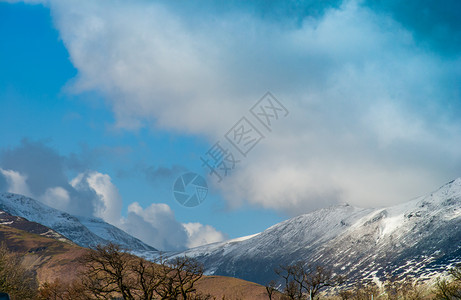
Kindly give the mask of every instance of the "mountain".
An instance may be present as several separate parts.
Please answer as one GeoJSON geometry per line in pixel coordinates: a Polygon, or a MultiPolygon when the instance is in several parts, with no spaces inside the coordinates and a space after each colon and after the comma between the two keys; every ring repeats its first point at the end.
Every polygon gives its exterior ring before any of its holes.
{"type": "Polygon", "coordinates": [[[133,251],[142,252],[156,251],[156,249],[133,237],[120,229],[97,218],[91,218],[74,216],[56,209],[50,207],[38,201],[21,195],[9,193],[0,193],[0,210],[5,212],[13,216],[17,216],[25,219],[29,221],[35,222],[50,228],[56,232],[80,246],[85,247],[90,247],[111,242],[133,251]]]}
{"type": "Polygon", "coordinates": [[[171,257],[182,255],[194,257],[205,265],[207,274],[231,276],[263,284],[278,279],[274,272],[275,268],[282,264],[291,264],[301,260],[308,264],[316,264],[331,267],[336,273],[345,275],[351,280],[369,278],[384,280],[388,275],[397,276],[413,276],[423,279],[429,279],[446,270],[448,266],[461,262],[461,179],[457,179],[445,185],[429,195],[415,199],[406,203],[386,208],[374,209],[355,208],[346,204],[323,209],[299,216],[277,224],[258,234],[250,237],[202,246],[179,253],[170,254],[171,257]]]}
{"type": "MultiPolygon", "coordinates": [[[[336,273],[345,275],[351,280],[367,278],[382,280],[389,275],[404,276],[409,275],[424,279],[430,279],[444,271],[447,267],[461,262],[461,179],[457,179],[443,186],[433,193],[402,204],[385,208],[373,209],[358,208],[345,204],[319,210],[290,219],[275,225],[256,235],[203,246],[181,252],[163,254],[169,257],[186,255],[195,258],[204,264],[207,275],[218,275],[235,277],[254,282],[264,284],[271,280],[278,279],[273,270],[281,264],[291,264],[301,260],[308,264],[318,264],[333,268],[336,273]]],[[[27,228],[44,237],[49,236],[55,239],[68,239],[79,245],[86,247],[110,241],[120,245],[142,256],[155,258],[159,255],[156,250],[115,227],[99,219],[78,217],[56,210],[28,197],[3,192],[0,196],[0,223],[23,230],[27,228]],[[28,220],[34,223],[20,224],[28,220]]]]}

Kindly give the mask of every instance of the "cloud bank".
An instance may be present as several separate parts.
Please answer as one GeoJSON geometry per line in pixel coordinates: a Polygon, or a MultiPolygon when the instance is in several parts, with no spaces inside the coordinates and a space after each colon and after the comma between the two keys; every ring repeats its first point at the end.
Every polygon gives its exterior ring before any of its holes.
{"type": "Polygon", "coordinates": [[[362,206],[388,205],[410,199],[460,175],[461,159],[460,91],[461,63],[459,53],[460,21],[452,16],[460,4],[456,1],[446,1],[447,10],[432,1],[387,2],[379,6],[372,1],[274,1],[269,4],[265,1],[229,1],[222,7],[209,0],[199,3],[160,1],[100,1],[52,0],[46,1],[78,75],[67,89],[73,92],[96,91],[104,95],[114,112],[118,127],[132,129],[147,126],[206,136],[213,144],[269,89],[290,109],[290,116],[277,127],[225,181],[216,186],[229,201],[230,206],[245,202],[294,215],[341,201],[362,206]]]}
{"type": "Polygon", "coordinates": [[[173,212],[167,204],[155,203],[144,209],[136,202],[130,203],[126,216],[122,216],[122,207],[123,201],[116,186],[113,184],[110,176],[96,171],[75,169],[76,163],[71,159],[62,156],[43,143],[23,140],[21,146],[0,151],[0,191],[6,191],[25,195],[37,199],[50,206],[76,215],[101,218],[105,221],[122,229],[152,246],[160,250],[181,250],[206,243],[217,242],[224,240],[226,236],[212,227],[198,223],[193,235],[190,234],[189,224],[183,224],[176,220],[173,212]],[[66,180],[70,171],[78,174],[70,180],[66,180]]]}

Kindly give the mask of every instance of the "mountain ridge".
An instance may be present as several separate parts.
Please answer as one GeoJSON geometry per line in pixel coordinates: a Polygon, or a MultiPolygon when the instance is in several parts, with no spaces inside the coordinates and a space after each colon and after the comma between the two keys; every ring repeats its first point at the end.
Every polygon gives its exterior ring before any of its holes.
{"type": "Polygon", "coordinates": [[[358,208],[345,204],[322,209],[295,217],[277,224],[250,238],[242,241],[229,241],[202,246],[176,253],[172,253],[170,257],[186,255],[194,257],[205,265],[207,274],[231,276],[264,284],[277,278],[273,270],[281,264],[291,264],[301,260],[309,264],[318,264],[332,267],[335,272],[346,276],[351,280],[368,278],[382,282],[389,275],[418,277],[424,280],[433,278],[444,271],[446,267],[461,262],[461,177],[448,183],[428,195],[419,197],[404,203],[382,208],[358,208]]]}
{"type": "Polygon", "coordinates": [[[48,227],[52,229],[80,246],[90,248],[100,244],[106,244],[111,242],[133,251],[157,251],[155,248],[148,245],[118,228],[105,222],[101,219],[78,216],[74,216],[65,212],[50,207],[36,200],[22,195],[10,193],[0,193],[0,210],[4,211],[14,216],[18,216],[30,221],[38,223],[48,227]]]}

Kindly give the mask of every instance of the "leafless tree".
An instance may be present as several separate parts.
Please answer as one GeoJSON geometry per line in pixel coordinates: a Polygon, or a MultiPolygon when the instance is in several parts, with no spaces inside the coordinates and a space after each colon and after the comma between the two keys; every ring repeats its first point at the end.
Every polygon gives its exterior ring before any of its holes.
{"type": "Polygon", "coordinates": [[[0,290],[3,292],[9,293],[13,299],[32,299],[35,297],[37,290],[37,282],[34,273],[26,269],[22,264],[22,258],[19,254],[11,252],[4,242],[0,246],[0,290]]]}
{"type": "Polygon", "coordinates": [[[391,300],[403,299],[404,300],[418,300],[422,298],[422,292],[419,286],[417,281],[410,277],[399,278],[393,277],[389,277],[384,283],[384,290],[388,299],[391,300]]]}
{"type": "Polygon", "coordinates": [[[333,287],[341,284],[344,282],[344,278],[333,274],[332,270],[319,265],[315,266],[311,265],[307,265],[302,262],[300,262],[290,265],[281,266],[277,269],[275,271],[282,280],[284,288],[283,291],[285,298],[296,300],[300,300],[311,297],[315,300],[321,290],[327,287],[333,287]]]}
{"type": "Polygon", "coordinates": [[[155,263],[130,254],[116,245],[110,244],[103,246],[98,246],[93,250],[84,255],[81,260],[85,264],[85,269],[80,275],[81,285],[81,292],[79,297],[86,299],[107,299],[118,298],[126,300],[180,299],[184,300],[206,298],[197,292],[194,285],[203,276],[203,269],[201,265],[187,257],[182,257],[169,261],[159,258],[155,263]]]}
{"type": "Polygon", "coordinates": [[[58,279],[54,280],[56,281],[50,282],[46,282],[40,287],[38,295],[36,300],[87,300],[92,298],[87,295],[87,290],[78,282],[64,282],[58,279]]]}
{"type": "Polygon", "coordinates": [[[81,262],[86,266],[85,271],[81,274],[82,284],[87,292],[88,296],[97,299],[108,299],[119,295],[127,300],[134,300],[133,291],[136,287],[135,279],[132,273],[133,263],[131,255],[126,252],[121,250],[119,246],[113,244],[109,244],[105,246],[99,245],[92,251],[90,251],[81,258],[81,262]]]}
{"type": "Polygon", "coordinates": [[[161,299],[190,299],[196,295],[196,290],[194,285],[203,275],[203,268],[201,264],[187,257],[179,257],[169,262],[163,262],[160,264],[161,268],[160,276],[162,279],[162,284],[159,285],[156,291],[161,297],[161,299]]]}
{"type": "Polygon", "coordinates": [[[283,283],[283,290],[284,298],[295,300],[303,299],[303,290],[305,290],[303,283],[303,271],[302,273],[303,266],[299,261],[298,263],[291,265],[282,265],[275,270],[276,274],[282,279],[283,283]]]}
{"type": "Polygon", "coordinates": [[[369,280],[363,280],[365,281],[360,281],[354,284],[351,288],[340,291],[339,294],[342,300],[369,300],[372,296],[376,299],[379,294],[379,289],[377,285],[373,281],[369,280]]]}
{"type": "Polygon", "coordinates": [[[439,278],[437,281],[435,291],[434,291],[436,295],[436,299],[450,300],[461,299],[461,265],[457,265],[459,266],[449,269],[449,277],[443,279],[439,278]]]}
{"type": "Polygon", "coordinates": [[[275,281],[271,281],[265,286],[269,299],[270,300],[274,299],[274,294],[277,292],[276,283],[275,281]]]}
{"type": "Polygon", "coordinates": [[[310,290],[313,299],[318,294],[320,290],[324,289],[326,287],[334,287],[343,284],[345,280],[344,276],[334,275],[331,269],[320,266],[316,266],[314,267],[310,267],[309,271],[305,273],[305,281],[309,290],[310,290]]]}

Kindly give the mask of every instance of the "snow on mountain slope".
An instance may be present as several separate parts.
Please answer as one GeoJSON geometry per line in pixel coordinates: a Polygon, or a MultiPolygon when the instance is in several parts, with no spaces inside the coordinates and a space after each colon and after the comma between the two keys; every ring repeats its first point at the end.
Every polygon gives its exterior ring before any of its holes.
{"type": "Polygon", "coordinates": [[[185,255],[192,256],[204,263],[208,274],[233,276],[263,284],[277,278],[273,270],[281,264],[289,264],[302,260],[308,263],[330,266],[337,272],[347,276],[351,279],[366,278],[384,279],[388,274],[401,276],[408,275],[429,278],[445,270],[446,266],[461,261],[461,178],[449,183],[430,195],[416,199],[406,203],[382,209],[360,209],[345,204],[320,210],[293,218],[275,225],[249,239],[224,242],[198,247],[171,256],[185,255]]]}
{"type": "Polygon", "coordinates": [[[375,277],[382,278],[387,274],[416,276],[420,278],[429,278],[438,273],[445,270],[446,266],[461,261],[461,178],[449,183],[430,195],[418,198],[409,202],[384,209],[377,210],[365,218],[358,221],[347,233],[324,245],[323,250],[316,253],[318,258],[337,267],[347,268],[348,272],[357,276],[370,278],[375,277]]]}
{"type": "Polygon", "coordinates": [[[107,223],[100,219],[95,218],[77,217],[50,207],[38,201],[21,195],[9,193],[0,193],[0,209],[14,216],[18,216],[34,222],[39,223],[52,229],[61,234],[80,246],[86,247],[90,247],[111,242],[134,251],[157,251],[154,248],[133,237],[116,227],[107,223]]]}
{"type": "Polygon", "coordinates": [[[310,214],[302,215],[275,225],[269,228],[263,232],[246,239],[237,239],[203,246],[187,250],[181,253],[193,257],[204,255],[209,255],[210,251],[216,251],[223,255],[231,254],[237,257],[242,256],[247,258],[261,256],[259,255],[269,256],[277,252],[276,249],[282,247],[290,250],[290,252],[314,246],[319,243],[326,241],[337,235],[345,229],[345,226],[368,212],[366,209],[359,209],[346,205],[323,209],[314,212],[310,214]],[[273,253],[266,250],[271,248],[275,249],[273,253]],[[299,230],[304,228],[309,228],[309,230],[299,230]],[[338,218],[341,222],[337,222],[338,218]]]}

